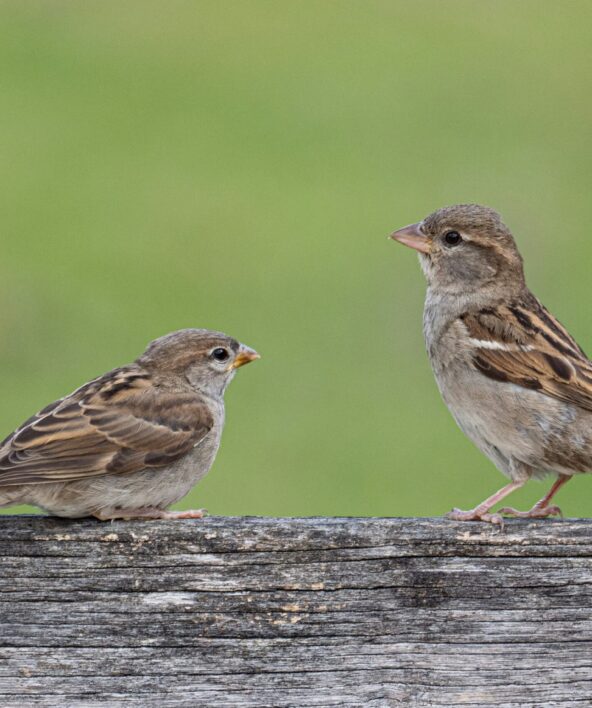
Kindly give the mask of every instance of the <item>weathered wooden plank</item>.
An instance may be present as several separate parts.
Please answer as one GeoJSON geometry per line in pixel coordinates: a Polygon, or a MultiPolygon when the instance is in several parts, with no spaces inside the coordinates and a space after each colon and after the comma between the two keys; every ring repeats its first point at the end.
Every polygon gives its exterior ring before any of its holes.
{"type": "Polygon", "coordinates": [[[196,521],[108,523],[0,516],[0,705],[84,706],[88,705],[203,706],[246,708],[317,706],[443,706],[559,707],[592,705],[592,523],[588,521],[508,522],[504,531],[481,524],[458,524],[439,519],[303,519],[211,518],[196,521]]]}

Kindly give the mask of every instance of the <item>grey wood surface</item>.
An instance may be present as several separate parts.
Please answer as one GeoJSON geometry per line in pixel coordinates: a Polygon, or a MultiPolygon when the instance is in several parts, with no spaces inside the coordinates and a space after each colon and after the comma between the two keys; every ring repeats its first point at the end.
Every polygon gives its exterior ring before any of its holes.
{"type": "Polygon", "coordinates": [[[504,531],[479,523],[454,523],[440,519],[266,518],[208,518],[203,520],[102,523],[88,520],[71,522],[54,518],[0,516],[0,706],[203,706],[239,708],[326,706],[435,706],[557,707],[592,706],[592,521],[508,521],[504,531]]]}

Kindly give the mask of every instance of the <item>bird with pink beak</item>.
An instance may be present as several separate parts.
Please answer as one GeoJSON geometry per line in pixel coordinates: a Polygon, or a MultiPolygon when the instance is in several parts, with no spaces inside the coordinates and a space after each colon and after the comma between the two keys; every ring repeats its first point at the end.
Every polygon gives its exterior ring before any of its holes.
{"type": "Polygon", "coordinates": [[[502,524],[502,515],[526,518],[543,518],[562,513],[551,501],[559,489],[577,474],[592,472],[592,363],[571,335],[526,287],[522,258],[509,229],[493,209],[473,204],[441,208],[419,222],[393,232],[391,238],[417,251],[428,284],[422,323],[427,351],[441,395],[460,428],[510,481],[506,485],[470,510],[453,509],[448,515],[452,520],[479,520],[502,524]],[[548,492],[528,512],[505,507],[494,513],[493,506],[530,480],[549,475],[556,478],[548,492]]]}

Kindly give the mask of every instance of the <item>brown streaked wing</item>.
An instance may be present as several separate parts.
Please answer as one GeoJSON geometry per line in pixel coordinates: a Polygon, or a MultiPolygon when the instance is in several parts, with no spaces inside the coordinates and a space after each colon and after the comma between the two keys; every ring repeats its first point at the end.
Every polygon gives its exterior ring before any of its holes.
{"type": "Polygon", "coordinates": [[[148,374],[135,364],[109,373],[85,385],[69,396],[48,406],[9,436],[0,450],[0,486],[71,480],[111,473],[128,473],[148,467],[163,466],[181,457],[206,435],[213,423],[210,413],[202,400],[192,392],[180,394],[157,390],[148,374]]]}
{"type": "Polygon", "coordinates": [[[496,381],[512,383],[579,406],[592,411],[592,365],[576,342],[558,322],[539,303],[541,310],[520,303],[463,314],[461,319],[475,348],[473,359],[474,366],[480,373],[496,381]],[[480,347],[477,342],[484,343],[480,347]]]}

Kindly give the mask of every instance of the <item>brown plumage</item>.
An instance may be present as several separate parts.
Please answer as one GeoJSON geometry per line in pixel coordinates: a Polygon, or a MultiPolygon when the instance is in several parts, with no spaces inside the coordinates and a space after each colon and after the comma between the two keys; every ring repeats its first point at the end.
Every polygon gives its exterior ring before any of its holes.
{"type": "Polygon", "coordinates": [[[473,361],[478,371],[495,380],[510,382],[523,387],[534,389],[560,400],[573,403],[588,410],[592,410],[592,365],[578,345],[562,326],[547,313],[539,302],[532,298],[528,307],[523,303],[515,302],[492,309],[462,315],[461,319],[471,339],[483,342],[483,346],[475,346],[473,361]],[[504,349],[490,349],[488,343],[503,343],[504,349]]]}
{"type": "Polygon", "coordinates": [[[526,513],[506,508],[499,512],[519,516],[543,517],[559,513],[559,508],[549,503],[558,489],[576,473],[592,471],[592,364],[570,334],[526,287],[522,259],[509,229],[494,210],[478,205],[457,205],[438,210],[422,221],[394,232],[393,238],[419,251],[421,264],[428,282],[424,319],[426,345],[436,379],[444,399],[460,427],[512,482],[471,511],[454,510],[449,516],[460,520],[481,519],[501,524],[501,515],[489,513],[494,504],[532,477],[548,473],[557,473],[558,479],[548,494],[526,513]]]}
{"type": "Polygon", "coordinates": [[[0,446],[0,505],[31,502],[59,515],[78,516],[93,514],[101,518],[141,516],[158,518],[179,516],[163,510],[182,496],[208,471],[217,450],[224,419],[223,393],[238,367],[258,357],[254,351],[223,334],[204,330],[182,330],[156,340],[136,362],[109,372],[46,407],[15,430],[0,446]]]}

